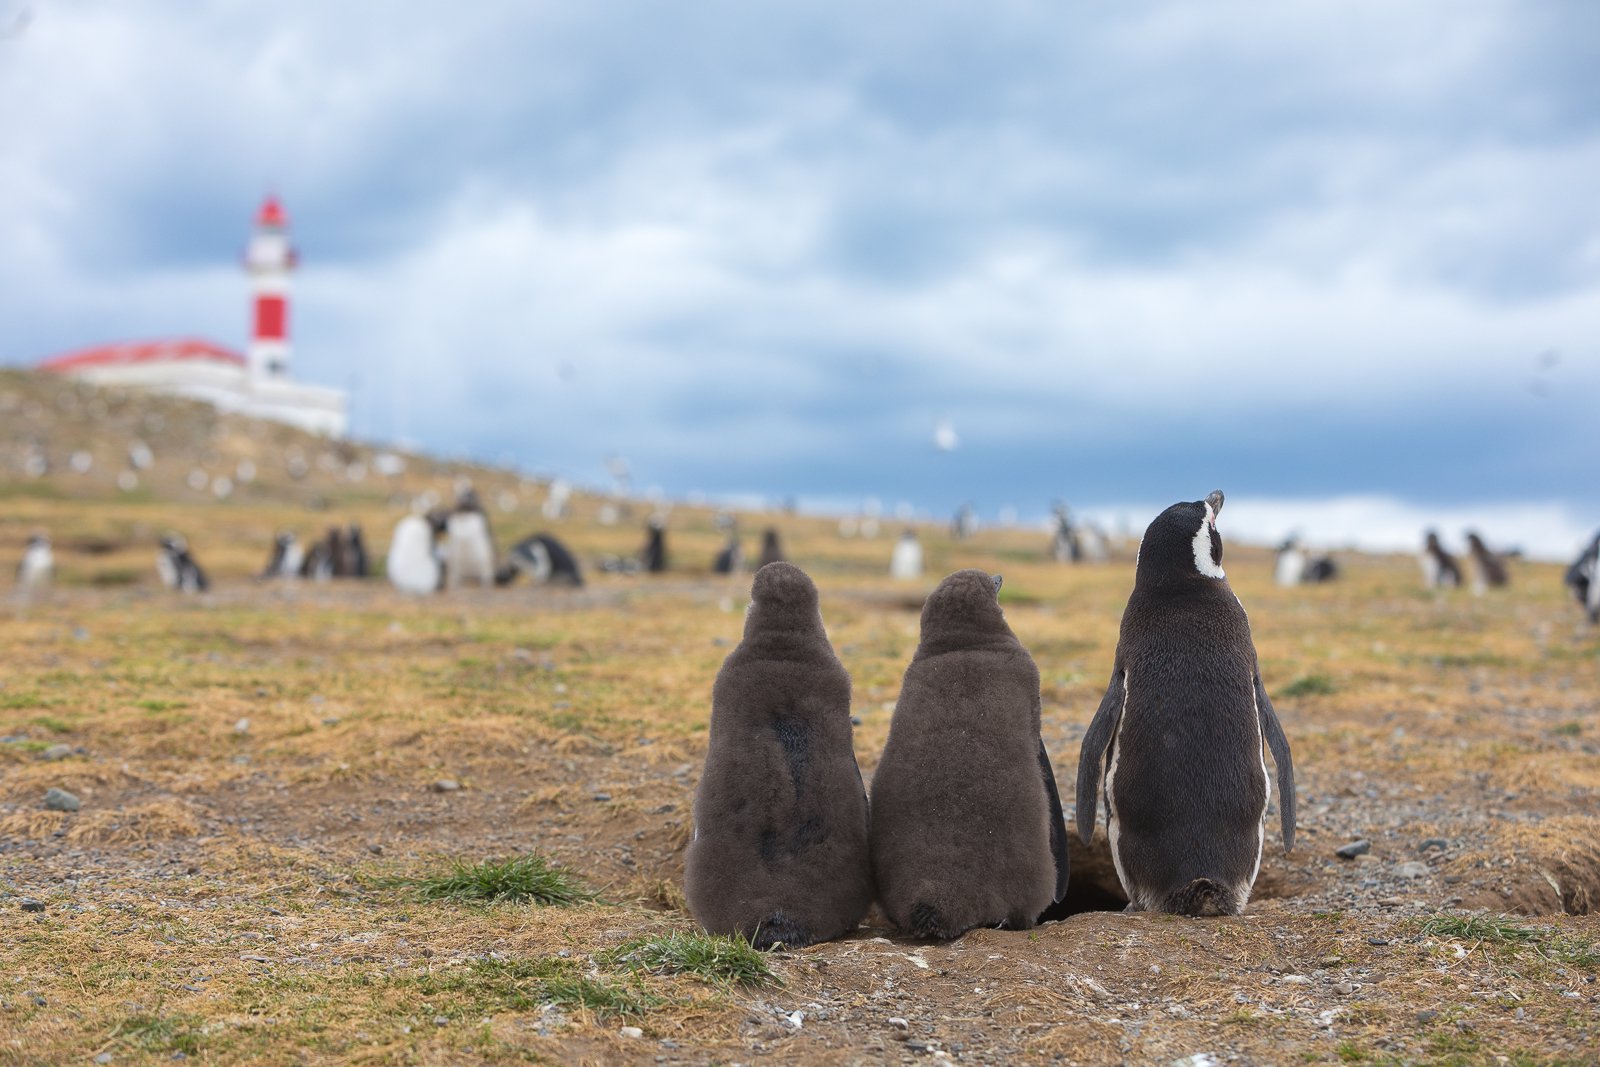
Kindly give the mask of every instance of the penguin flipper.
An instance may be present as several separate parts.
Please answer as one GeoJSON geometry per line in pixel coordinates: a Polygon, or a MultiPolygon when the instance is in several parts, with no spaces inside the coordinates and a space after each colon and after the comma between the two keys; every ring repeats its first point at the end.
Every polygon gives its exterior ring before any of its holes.
{"type": "Polygon", "coordinates": [[[1078,770],[1076,796],[1076,821],[1080,838],[1086,845],[1091,841],[1097,815],[1098,799],[1106,752],[1115,734],[1125,700],[1125,674],[1119,663],[1114,666],[1112,678],[1107,691],[1083,739],[1078,770]]]}
{"type": "Polygon", "coordinates": [[[1063,899],[1067,890],[1069,878],[1069,853],[1067,831],[1057,786],[1045,745],[1041,737],[1039,744],[1038,755],[1048,806],[1049,832],[1050,847],[1054,861],[1056,876],[1052,903],[1058,903],[1063,899]]]}
{"type": "Polygon", "coordinates": [[[1278,718],[1265,690],[1258,671],[1254,680],[1256,700],[1263,735],[1272,754],[1278,773],[1282,833],[1285,852],[1292,851],[1296,825],[1294,773],[1290,748],[1278,718]]]}

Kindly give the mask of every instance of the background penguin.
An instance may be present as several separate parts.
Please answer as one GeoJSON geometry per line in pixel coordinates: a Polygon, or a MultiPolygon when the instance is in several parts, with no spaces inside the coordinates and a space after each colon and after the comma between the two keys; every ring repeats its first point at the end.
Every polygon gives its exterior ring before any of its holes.
{"type": "Polygon", "coordinates": [[[339,576],[366,579],[369,575],[370,563],[362,529],[359,524],[351,523],[348,528],[345,539],[344,568],[339,576]]]}
{"type": "Polygon", "coordinates": [[[1456,559],[1442,547],[1435,531],[1427,531],[1424,547],[1418,558],[1423,574],[1425,587],[1431,589],[1460,587],[1461,581],[1461,571],[1456,559]]]}
{"type": "Polygon", "coordinates": [[[658,516],[652,516],[648,522],[646,544],[640,555],[640,568],[651,574],[665,573],[668,563],[665,536],[665,522],[658,516]]]}
{"type": "Polygon", "coordinates": [[[421,595],[432,593],[439,588],[441,573],[440,564],[434,552],[435,527],[427,516],[413,514],[402,518],[395,526],[387,556],[386,572],[392,584],[402,593],[421,595]]]}
{"type": "Polygon", "coordinates": [[[896,928],[917,938],[952,939],[977,926],[1032,927],[1048,906],[1064,897],[1069,874],[1066,829],[1051,767],[1040,734],[1040,684],[1037,666],[1006,623],[998,601],[1000,578],[965,569],[946,578],[923,605],[920,644],[906,672],[883,755],[873,778],[871,817],[873,870],[883,911],[896,928]]]}
{"type": "Polygon", "coordinates": [[[327,581],[334,576],[334,559],[328,537],[312,543],[310,547],[304,554],[299,573],[300,577],[321,582],[327,581]]]}
{"type": "Polygon", "coordinates": [[[764,530],[761,550],[757,566],[757,570],[771,563],[785,561],[786,557],[782,549],[778,530],[774,527],[769,527],[764,530]]]}
{"type": "Polygon", "coordinates": [[[694,836],[686,852],[685,895],[692,914],[708,932],[744,935],[758,948],[799,947],[843,935],[859,925],[874,899],[869,859],[867,802],[852,745],[849,678],[825,636],[815,584],[797,567],[780,561],[763,568],[755,576],[742,640],[725,661],[715,680],[707,758],[694,803],[694,836]]]}
{"type": "Polygon", "coordinates": [[[25,596],[40,592],[48,587],[54,576],[54,559],[50,542],[45,536],[36,534],[29,538],[16,571],[16,584],[19,592],[25,596]]]}
{"type": "Polygon", "coordinates": [[[1083,557],[1077,531],[1070,518],[1070,512],[1064,504],[1057,503],[1054,509],[1054,530],[1052,535],[1051,556],[1058,562],[1077,562],[1083,557]]]}
{"type": "Polygon", "coordinates": [[[1490,550],[1476,532],[1467,532],[1466,537],[1474,572],[1473,589],[1476,595],[1484,595],[1487,589],[1505,587],[1508,583],[1509,578],[1505,562],[1499,555],[1490,550]]]}
{"type": "Polygon", "coordinates": [[[718,553],[713,562],[713,572],[720,575],[735,574],[743,568],[743,552],[737,527],[730,527],[726,544],[718,553]]]}
{"type": "Polygon", "coordinates": [[[1580,554],[1566,572],[1564,582],[1573,592],[1578,602],[1585,610],[1590,624],[1600,624],[1600,533],[1597,533],[1591,542],[1580,554]]]}
{"type": "Polygon", "coordinates": [[[172,535],[162,538],[157,558],[157,568],[164,585],[171,590],[189,593],[203,592],[209,588],[209,581],[205,573],[191,554],[183,537],[172,535]]]}
{"type": "Polygon", "coordinates": [[[497,585],[508,585],[520,574],[527,573],[535,584],[562,584],[580,588],[584,584],[578,562],[568,549],[556,538],[548,534],[539,533],[525,538],[512,546],[506,561],[496,573],[495,580],[497,585]]]}
{"type": "Polygon", "coordinates": [[[1131,911],[1150,910],[1189,915],[1236,914],[1244,908],[1260,868],[1269,788],[1263,744],[1270,748],[1278,770],[1284,848],[1293,849],[1295,798],[1290,749],[1261,680],[1247,618],[1221,567],[1222,543],[1214,524],[1224,496],[1216,490],[1206,500],[1172,505],[1151,523],[1140,546],[1134,588],[1123,615],[1111,682],[1083,740],[1077,780],[1077,824],[1082,841],[1091,841],[1103,780],[1111,853],[1131,911]]]}
{"type": "Polygon", "coordinates": [[[469,583],[484,586],[494,582],[494,549],[487,518],[475,490],[467,488],[460,495],[456,506],[445,521],[446,539],[445,581],[448,588],[455,589],[469,583]]]}
{"type": "Polygon", "coordinates": [[[1319,584],[1334,580],[1338,573],[1338,567],[1333,558],[1326,556],[1312,558],[1300,544],[1298,537],[1290,536],[1278,549],[1274,575],[1276,584],[1287,587],[1303,584],[1319,584]]]}
{"type": "Polygon", "coordinates": [[[271,556],[266,566],[258,576],[258,580],[270,580],[276,578],[295,578],[299,576],[304,554],[298,543],[296,535],[291,531],[283,531],[276,536],[271,556]]]}
{"type": "Polygon", "coordinates": [[[890,566],[890,577],[900,580],[913,580],[921,577],[923,570],[923,549],[914,530],[906,529],[896,543],[892,552],[890,566]]]}

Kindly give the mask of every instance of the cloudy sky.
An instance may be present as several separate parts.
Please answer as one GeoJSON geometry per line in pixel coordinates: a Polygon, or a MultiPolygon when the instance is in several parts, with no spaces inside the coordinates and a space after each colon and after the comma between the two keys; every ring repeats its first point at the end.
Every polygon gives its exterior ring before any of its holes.
{"type": "Polygon", "coordinates": [[[196,333],[242,347],[247,296],[238,263],[251,213],[269,188],[284,197],[303,259],[293,316],[298,376],[354,389],[355,432],[603,483],[607,454],[627,456],[640,487],[850,501],[869,495],[946,515],[962,502],[1041,515],[1056,497],[1092,510],[1196,498],[1220,484],[1234,501],[1360,500],[1448,516],[1500,509],[1561,527],[1555,552],[1600,518],[1600,5],[1588,0],[1230,3],[625,3],[0,0],[0,360],[20,364],[95,341],[196,333]],[[933,447],[941,418],[960,436],[954,452],[933,447]]]}

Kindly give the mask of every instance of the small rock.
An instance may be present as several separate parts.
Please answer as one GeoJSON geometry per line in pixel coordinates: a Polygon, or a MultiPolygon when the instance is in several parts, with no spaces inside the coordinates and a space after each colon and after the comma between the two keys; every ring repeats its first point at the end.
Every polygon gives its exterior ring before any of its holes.
{"type": "Polygon", "coordinates": [[[909,1023],[907,1019],[899,1017],[891,1017],[887,1019],[888,1025],[892,1028],[904,1032],[909,1030],[909,1023]]]}
{"type": "Polygon", "coordinates": [[[40,759],[48,761],[54,761],[66,758],[72,754],[71,746],[63,743],[59,743],[49,747],[39,754],[40,759]]]}
{"type": "Polygon", "coordinates": [[[1371,843],[1365,839],[1360,839],[1347,844],[1336,850],[1336,855],[1345,859],[1353,859],[1370,851],[1371,843]]]}
{"type": "Polygon", "coordinates": [[[1360,984],[1349,981],[1341,981],[1336,984],[1335,989],[1342,995],[1350,995],[1356,992],[1361,988],[1360,984]]]}
{"type": "Polygon", "coordinates": [[[449,1021],[448,1017],[442,1016],[435,1016],[432,1021],[436,1027],[443,1027],[448,1025],[449,1021]]]}
{"type": "Polygon", "coordinates": [[[1448,846],[1448,840],[1440,838],[1432,838],[1422,841],[1418,847],[1418,851],[1424,853],[1432,849],[1436,849],[1443,852],[1448,846]]]}
{"type": "Polygon", "coordinates": [[[382,855],[384,850],[383,845],[378,843],[369,843],[367,848],[370,853],[374,855],[382,855]]]}
{"type": "Polygon", "coordinates": [[[1284,984],[1307,985],[1312,984],[1312,980],[1307,976],[1296,974],[1286,974],[1280,979],[1284,984]]]}
{"type": "Polygon", "coordinates": [[[1373,937],[1369,937],[1366,942],[1370,945],[1380,947],[1390,945],[1391,939],[1373,937]]]}
{"type": "Polygon", "coordinates": [[[109,1052],[103,1052],[94,1057],[95,1064],[108,1064],[112,1062],[114,1056],[109,1052]]]}
{"type": "Polygon", "coordinates": [[[863,721],[860,716],[852,716],[851,721],[852,725],[857,726],[861,726],[863,721]]]}
{"type": "Polygon", "coordinates": [[[1395,875],[1401,878],[1410,880],[1425,877],[1430,871],[1425,863],[1417,861],[1408,861],[1408,862],[1397,865],[1394,871],[1395,875]]]}
{"type": "Polygon", "coordinates": [[[432,783],[429,788],[433,791],[439,793],[446,793],[459,791],[461,787],[457,781],[450,779],[441,779],[432,783]]]}
{"type": "Polygon", "coordinates": [[[58,788],[50,788],[44,796],[44,806],[46,810],[69,812],[75,812],[81,809],[81,801],[74,794],[58,788]]]}
{"type": "Polygon", "coordinates": [[[241,718],[234,724],[234,731],[238,734],[248,734],[251,724],[249,718],[241,718]]]}
{"type": "Polygon", "coordinates": [[[46,908],[45,904],[37,900],[27,897],[23,897],[20,902],[21,909],[25,912],[44,912],[46,908]]]}
{"type": "Polygon", "coordinates": [[[1429,1009],[1417,1011],[1416,1016],[1417,1023],[1426,1024],[1432,1022],[1440,1015],[1439,1010],[1429,1009]]]}
{"type": "Polygon", "coordinates": [[[639,1039],[643,1037],[643,1031],[640,1027],[634,1026],[625,1026],[620,1028],[619,1032],[621,1036],[631,1039],[639,1039]]]}
{"type": "Polygon", "coordinates": [[[592,800],[596,802],[609,802],[612,798],[609,793],[601,792],[597,792],[592,795],[592,800]]]}

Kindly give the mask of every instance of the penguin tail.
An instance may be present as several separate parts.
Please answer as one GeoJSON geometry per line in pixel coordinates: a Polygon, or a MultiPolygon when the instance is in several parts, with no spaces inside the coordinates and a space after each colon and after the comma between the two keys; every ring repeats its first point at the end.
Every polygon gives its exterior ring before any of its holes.
{"type": "Polygon", "coordinates": [[[1230,887],[1209,878],[1195,879],[1169,894],[1163,903],[1162,910],[1169,913],[1196,917],[1215,916],[1236,914],[1241,910],[1230,887]]]}
{"type": "Polygon", "coordinates": [[[816,940],[803,922],[778,909],[759,922],[750,938],[751,945],[758,950],[769,950],[779,946],[789,949],[803,948],[816,940]]]}
{"type": "Polygon", "coordinates": [[[970,927],[956,925],[934,905],[925,901],[918,901],[911,906],[909,913],[909,920],[904,929],[905,933],[914,939],[948,941],[958,938],[970,927]]]}

